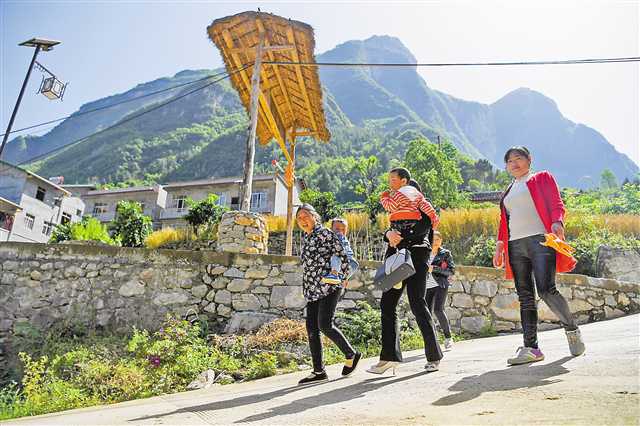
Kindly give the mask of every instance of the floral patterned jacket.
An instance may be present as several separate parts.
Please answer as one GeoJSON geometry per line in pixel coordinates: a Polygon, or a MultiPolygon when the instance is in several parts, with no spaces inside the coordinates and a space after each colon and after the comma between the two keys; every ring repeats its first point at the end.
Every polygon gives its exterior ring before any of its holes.
{"type": "Polygon", "coordinates": [[[343,288],[342,284],[338,285],[325,284],[321,282],[322,277],[330,273],[331,269],[330,264],[330,260],[331,256],[336,255],[340,257],[342,262],[341,271],[344,277],[349,275],[349,263],[344,248],[336,234],[330,230],[319,225],[317,225],[310,234],[304,234],[302,249],[301,260],[303,268],[303,293],[307,301],[315,301],[323,298],[335,291],[343,288]]]}

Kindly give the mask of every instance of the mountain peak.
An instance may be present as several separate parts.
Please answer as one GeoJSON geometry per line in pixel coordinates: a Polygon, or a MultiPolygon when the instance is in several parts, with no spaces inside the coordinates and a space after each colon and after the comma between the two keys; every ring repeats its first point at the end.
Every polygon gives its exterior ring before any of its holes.
{"type": "Polygon", "coordinates": [[[555,101],[540,92],[531,89],[526,87],[521,87],[508,93],[491,105],[499,108],[500,107],[504,107],[517,105],[521,108],[525,105],[529,108],[542,109],[550,111],[557,112],[557,114],[561,114],[555,101]]]}
{"type": "Polygon", "coordinates": [[[334,48],[317,56],[319,60],[338,59],[344,61],[373,62],[390,62],[417,63],[416,59],[409,49],[405,46],[399,38],[387,35],[374,35],[364,40],[351,40],[340,44],[334,48]]]}

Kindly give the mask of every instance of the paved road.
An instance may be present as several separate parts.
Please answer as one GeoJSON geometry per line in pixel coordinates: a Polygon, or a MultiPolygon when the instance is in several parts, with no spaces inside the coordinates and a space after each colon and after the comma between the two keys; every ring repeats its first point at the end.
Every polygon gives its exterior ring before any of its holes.
{"type": "MultiPolygon", "coordinates": [[[[82,409],[21,420],[11,424],[65,425],[158,424],[181,424],[198,425],[244,423],[269,424],[508,424],[640,424],[639,376],[640,340],[640,315],[635,315],[613,320],[585,325],[582,330],[587,346],[587,354],[576,359],[569,355],[563,330],[554,330],[541,333],[539,340],[547,358],[541,363],[507,368],[505,360],[521,342],[519,334],[461,342],[443,360],[441,371],[431,374],[423,373],[424,357],[420,350],[405,354],[406,360],[395,375],[373,376],[360,369],[350,378],[333,380],[313,387],[300,388],[294,385],[304,374],[300,373],[274,377],[252,382],[123,403],[105,407],[82,409]]],[[[339,365],[327,369],[332,377],[338,377],[339,365]]],[[[364,360],[364,368],[376,360],[364,360]]]]}

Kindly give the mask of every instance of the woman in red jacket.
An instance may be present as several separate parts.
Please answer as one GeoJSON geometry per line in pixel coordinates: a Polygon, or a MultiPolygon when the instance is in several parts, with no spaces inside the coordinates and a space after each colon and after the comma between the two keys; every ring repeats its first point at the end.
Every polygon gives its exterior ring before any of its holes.
{"type": "Polygon", "coordinates": [[[507,171],[515,178],[505,191],[500,202],[501,214],[497,244],[493,262],[496,269],[505,266],[507,279],[513,278],[520,303],[520,310],[524,342],[524,346],[518,349],[515,357],[508,360],[511,365],[541,361],[545,358],[537,344],[537,324],[538,320],[534,282],[539,296],[559,319],[565,329],[571,354],[575,356],[581,355],[585,349],[579,330],[571,313],[567,302],[556,288],[555,277],[556,272],[570,272],[575,266],[575,259],[556,252],[552,248],[541,245],[545,240],[544,233],[553,233],[564,240],[564,227],[563,223],[565,210],[555,179],[548,171],[533,173],[531,169],[531,156],[527,148],[520,146],[508,149],[504,157],[507,171]]]}

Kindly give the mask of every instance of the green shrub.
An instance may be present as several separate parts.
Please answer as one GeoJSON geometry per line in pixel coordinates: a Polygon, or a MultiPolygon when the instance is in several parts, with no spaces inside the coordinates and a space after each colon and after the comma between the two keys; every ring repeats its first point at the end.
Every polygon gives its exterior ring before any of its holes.
{"type": "Polygon", "coordinates": [[[214,234],[211,230],[215,228],[213,225],[219,223],[224,213],[229,210],[228,207],[218,205],[218,196],[215,194],[209,194],[207,198],[197,202],[189,198],[187,201],[188,208],[188,212],[184,217],[185,221],[191,225],[196,235],[200,233],[200,228],[204,228],[204,231],[210,234],[214,234]]]}
{"type": "Polygon", "coordinates": [[[114,238],[119,238],[123,246],[128,247],[143,247],[146,239],[152,231],[152,221],[149,216],[143,215],[140,203],[125,201],[120,201],[116,208],[116,218],[109,224],[109,230],[114,233],[114,238]]]}
{"type": "Polygon", "coordinates": [[[112,245],[117,243],[110,237],[105,225],[101,224],[99,220],[91,217],[84,217],[82,222],[72,224],[71,229],[71,240],[88,241],[97,241],[112,245]]]}
{"type": "Polygon", "coordinates": [[[596,266],[597,254],[599,247],[605,245],[622,248],[633,248],[640,249],[640,239],[630,238],[604,230],[598,230],[581,236],[568,241],[576,250],[574,256],[577,261],[576,267],[572,273],[581,274],[592,276],[596,276],[596,266]]]}
{"type": "Polygon", "coordinates": [[[381,341],[381,315],[379,309],[373,309],[367,302],[358,302],[358,310],[351,312],[338,312],[336,316],[340,324],[340,327],[345,336],[353,345],[364,349],[367,356],[370,352],[369,348],[378,348],[381,341]]]}
{"type": "Polygon", "coordinates": [[[474,240],[468,251],[468,253],[464,261],[464,265],[470,265],[492,267],[492,260],[495,252],[496,244],[495,238],[491,237],[478,236],[474,240]]]}
{"type": "Polygon", "coordinates": [[[245,377],[248,379],[258,379],[275,375],[277,372],[277,359],[275,355],[267,353],[261,353],[251,359],[248,366],[247,372],[245,377]]]}

